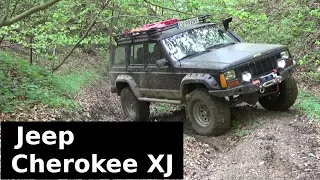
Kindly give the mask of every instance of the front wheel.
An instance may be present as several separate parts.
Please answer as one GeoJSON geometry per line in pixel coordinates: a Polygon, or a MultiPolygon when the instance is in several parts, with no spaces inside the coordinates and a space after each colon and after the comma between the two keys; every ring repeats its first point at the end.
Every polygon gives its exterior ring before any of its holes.
{"type": "Polygon", "coordinates": [[[139,101],[134,94],[130,88],[131,87],[126,87],[122,89],[120,96],[121,104],[125,115],[130,119],[134,121],[147,121],[149,120],[150,110],[150,104],[149,102],[139,101]]]}
{"type": "Polygon", "coordinates": [[[211,96],[206,89],[197,89],[192,92],[186,96],[186,115],[187,119],[191,122],[193,129],[200,135],[210,136],[209,135],[217,136],[222,134],[229,130],[230,126],[231,116],[230,108],[226,101],[223,99],[211,96]]]}
{"type": "Polygon", "coordinates": [[[297,98],[298,94],[298,90],[297,85],[293,77],[291,76],[290,76],[281,83],[279,85],[279,91],[281,91],[277,94],[273,94],[266,96],[263,97],[259,99],[259,104],[260,102],[261,106],[268,110],[275,111],[285,111],[289,109],[295,102],[297,98]]]}

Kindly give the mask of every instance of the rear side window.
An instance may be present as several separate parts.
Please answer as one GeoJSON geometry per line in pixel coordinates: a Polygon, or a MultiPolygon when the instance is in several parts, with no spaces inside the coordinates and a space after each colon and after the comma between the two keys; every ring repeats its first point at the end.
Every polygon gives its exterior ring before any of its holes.
{"type": "Polygon", "coordinates": [[[116,47],[115,52],[114,61],[114,65],[125,65],[126,59],[126,51],[124,46],[118,46],[120,47],[116,47]]]}
{"type": "Polygon", "coordinates": [[[140,65],[144,64],[144,45],[142,44],[138,44],[131,46],[130,65],[140,65]]]}

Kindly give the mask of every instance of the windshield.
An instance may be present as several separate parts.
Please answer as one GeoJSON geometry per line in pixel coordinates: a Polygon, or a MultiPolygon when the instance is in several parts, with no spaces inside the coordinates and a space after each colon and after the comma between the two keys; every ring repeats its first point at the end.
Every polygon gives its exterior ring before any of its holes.
{"type": "Polygon", "coordinates": [[[199,52],[205,51],[209,48],[214,48],[218,45],[227,44],[237,42],[216,26],[205,26],[180,33],[176,35],[166,38],[162,40],[165,48],[173,60],[177,61],[185,57],[195,54],[199,52]]]}

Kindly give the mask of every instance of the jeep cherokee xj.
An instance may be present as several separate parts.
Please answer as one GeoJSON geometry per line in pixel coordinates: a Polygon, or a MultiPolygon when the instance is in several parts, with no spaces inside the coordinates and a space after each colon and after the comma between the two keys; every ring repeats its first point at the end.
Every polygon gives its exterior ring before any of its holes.
{"type": "Polygon", "coordinates": [[[124,33],[115,37],[117,45],[113,47],[110,66],[111,91],[120,96],[122,107],[126,116],[132,120],[145,121],[149,119],[150,112],[149,107],[151,102],[171,103],[185,105],[186,117],[192,124],[193,129],[200,135],[212,135],[216,136],[226,132],[230,127],[231,116],[230,107],[245,102],[251,104],[259,103],[267,110],[285,111],[294,104],[298,93],[297,86],[292,75],[295,66],[295,62],[287,47],[283,45],[246,43],[229,28],[230,18],[223,21],[224,30],[213,23],[207,22],[210,16],[203,16],[184,20],[172,19],[147,25],[124,33]]]}

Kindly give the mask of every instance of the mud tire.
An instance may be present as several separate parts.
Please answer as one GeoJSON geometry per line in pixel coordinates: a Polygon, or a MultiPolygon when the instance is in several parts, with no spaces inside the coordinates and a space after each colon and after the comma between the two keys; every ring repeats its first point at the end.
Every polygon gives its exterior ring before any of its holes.
{"type": "Polygon", "coordinates": [[[222,98],[215,97],[210,95],[206,89],[196,89],[186,96],[186,106],[185,110],[187,119],[190,121],[193,128],[197,134],[205,136],[217,136],[225,133],[230,129],[231,115],[230,108],[226,101],[222,98]],[[202,120],[207,118],[209,122],[205,125],[201,123],[201,119],[199,122],[199,114],[203,113],[201,111],[202,107],[205,107],[205,111],[209,113],[205,113],[205,118],[201,114],[202,120]],[[199,103],[201,104],[200,111],[198,107],[199,103]]]}
{"type": "Polygon", "coordinates": [[[120,96],[121,105],[124,113],[128,118],[134,121],[149,121],[150,111],[150,102],[139,101],[132,91],[130,87],[126,87],[122,89],[120,96]]]}
{"type": "Polygon", "coordinates": [[[265,96],[259,99],[259,104],[260,102],[261,106],[268,110],[273,111],[285,111],[289,109],[295,102],[297,98],[298,94],[298,90],[297,85],[293,77],[291,76],[290,76],[281,83],[279,85],[279,89],[280,93],[275,95],[271,95],[265,96]]]}

